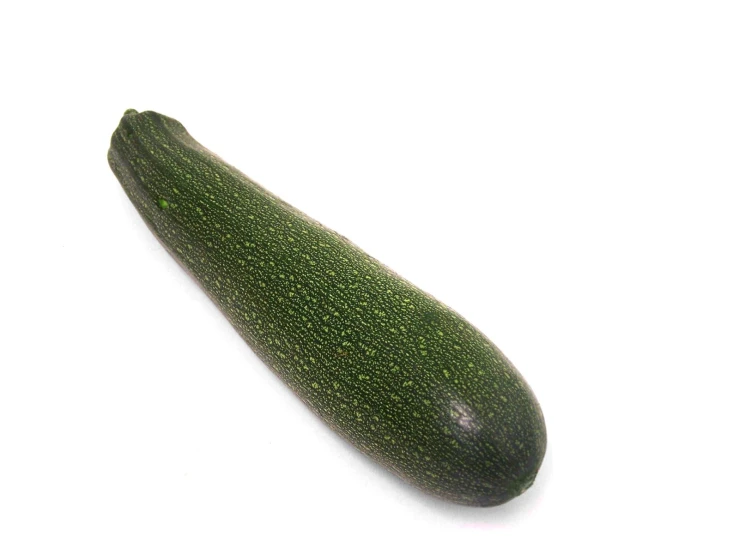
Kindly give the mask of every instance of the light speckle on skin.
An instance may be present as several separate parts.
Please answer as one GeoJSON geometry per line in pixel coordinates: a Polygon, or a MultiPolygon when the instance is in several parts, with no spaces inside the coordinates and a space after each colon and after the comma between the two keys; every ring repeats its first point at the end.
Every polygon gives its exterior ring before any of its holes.
{"type": "Polygon", "coordinates": [[[473,413],[471,408],[466,404],[458,400],[454,400],[451,404],[450,414],[453,419],[461,430],[468,432],[478,432],[480,429],[480,425],[478,420],[473,413]]]}

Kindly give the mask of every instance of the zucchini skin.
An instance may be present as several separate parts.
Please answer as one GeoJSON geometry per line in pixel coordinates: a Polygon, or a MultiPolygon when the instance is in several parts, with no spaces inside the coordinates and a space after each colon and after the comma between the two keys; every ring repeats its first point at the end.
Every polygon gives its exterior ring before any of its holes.
{"type": "Polygon", "coordinates": [[[529,386],[507,358],[482,333],[449,308],[394,273],[347,240],[276,197],[196,142],[178,121],[157,113],[127,110],[112,137],[108,158],[110,166],[141,217],[173,257],[191,274],[255,352],[328,426],[402,479],[437,497],[470,506],[495,506],[518,496],[533,483],[546,451],[546,431],[542,411],[529,386]]]}

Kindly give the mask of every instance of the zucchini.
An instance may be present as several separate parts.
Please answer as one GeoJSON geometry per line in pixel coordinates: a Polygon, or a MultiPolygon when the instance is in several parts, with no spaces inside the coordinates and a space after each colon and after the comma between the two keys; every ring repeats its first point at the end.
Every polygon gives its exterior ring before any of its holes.
{"type": "Polygon", "coordinates": [[[196,142],[178,121],[154,112],[127,110],[112,137],[108,157],[111,168],[142,217],[170,254],[191,274],[257,354],[320,418],[347,440],[402,479],[435,496],[465,505],[495,506],[515,497],[532,485],[546,450],[546,432],[542,412],[532,391],[513,365],[484,335],[455,312],[389,270],[339,234],[328,229],[270,193],[196,142]]]}

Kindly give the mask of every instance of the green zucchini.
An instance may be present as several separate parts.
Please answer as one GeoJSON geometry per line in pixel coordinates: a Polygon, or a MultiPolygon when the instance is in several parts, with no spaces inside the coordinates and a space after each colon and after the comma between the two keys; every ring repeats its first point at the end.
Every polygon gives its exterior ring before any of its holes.
{"type": "Polygon", "coordinates": [[[192,275],[261,359],[328,425],[363,452],[406,481],[435,496],[461,504],[477,506],[499,505],[517,496],[533,484],[546,450],[546,431],[541,409],[532,391],[513,365],[485,336],[455,312],[389,270],[339,234],[328,229],[270,193],[196,142],[178,121],[156,113],[127,110],[112,137],[108,158],[111,168],[147,225],[173,257],[192,275]]]}

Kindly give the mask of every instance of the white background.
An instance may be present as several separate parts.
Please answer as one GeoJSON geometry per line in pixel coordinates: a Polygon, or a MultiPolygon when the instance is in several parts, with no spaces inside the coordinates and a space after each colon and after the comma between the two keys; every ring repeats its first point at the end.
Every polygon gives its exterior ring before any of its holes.
{"type": "Polygon", "coordinates": [[[612,2],[117,2],[8,2],[0,10],[1,277],[0,303],[0,551],[5,553],[322,552],[553,552],[737,552],[737,424],[739,308],[739,9],[736,2],[612,2]],[[406,486],[331,434],[256,357],[147,230],[106,164],[109,138],[126,108],[157,110],[182,121],[195,138],[287,201],[346,236],[402,275],[457,310],[494,340],[523,373],[542,402],[550,444],[540,475],[529,492],[500,508],[472,509],[434,500],[406,486]]]}

